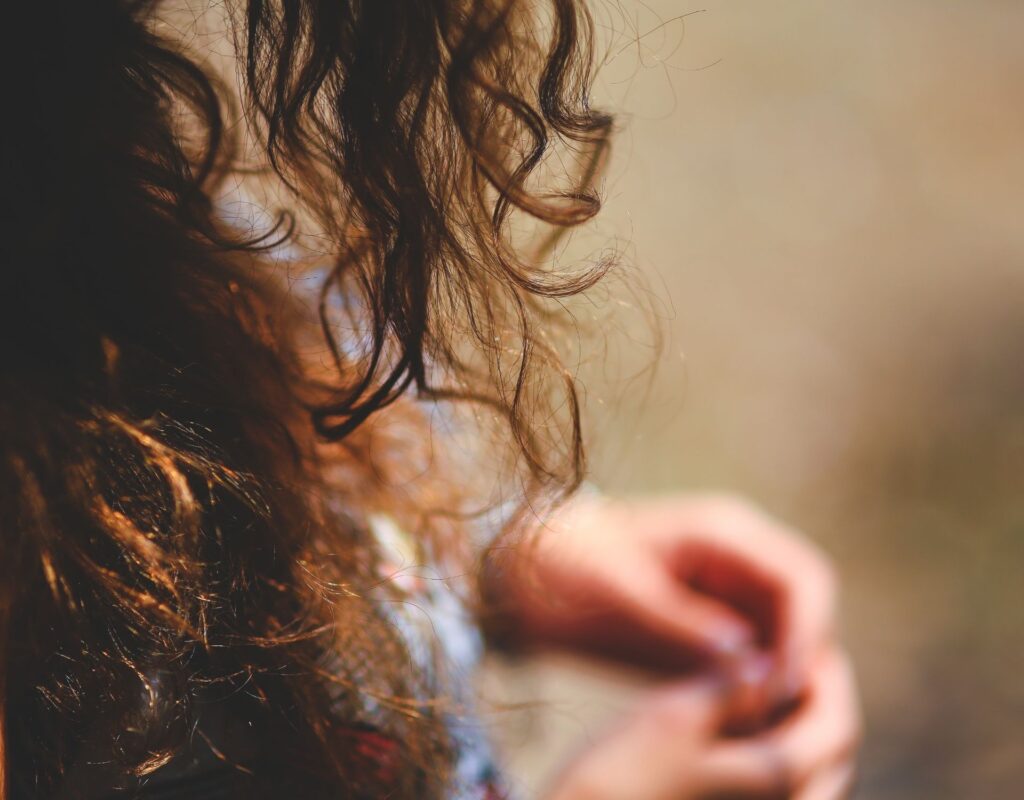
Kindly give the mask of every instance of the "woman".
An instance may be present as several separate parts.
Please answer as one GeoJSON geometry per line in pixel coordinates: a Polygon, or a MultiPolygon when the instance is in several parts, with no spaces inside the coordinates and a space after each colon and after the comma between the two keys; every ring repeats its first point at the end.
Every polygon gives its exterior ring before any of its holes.
{"type": "Polygon", "coordinates": [[[591,65],[589,19],[575,0],[263,0],[175,8],[141,0],[15,4],[5,26],[26,47],[7,46],[6,90],[1,605],[3,797],[501,797],[499,779],[457,693],[460,664],[474,655],[455,597],[472,606],[475,591],[456,595],[395,571],[408,558],[444,566],[448,575],[473,563],[467,543],[478,519],[463,459],[440,455],[498,420],[523,488],[519,510],[482,555],[476,606],[506,641],[599,649],[701,677],[669,685],[568,768],[551,791],[553,798],[695,798],[723,794],[830,798],[844,791],[856,727],[851,688],[831,631],[831,579],[821,559],[796,537],[740,504],[716,499],[666,500],[650,505],[579,499],[565,504],[585,472],[573,383],[563,377],[552,342],[559,298],[587,290],[608,266],[601,264],[568,275],[540,267],[560,232],[591,218],[599,208],[591,187],[612,130],[586,99],[591,65]],[[281,209],[280,219],[243,226],[238,199],[281,209]],[[528,216],[554,231],[523,241],[511,223],[528,216]],[[427,622],[448,620],[431,635],[409,613],[421,601],[437,611],[427,622]],[[227,34],[198,16],[223,10],[227,34]],[[484,424],[460,423],[462,408],[476,409],[484,424]],[[569,175],[553,175],[552,163],[576,163],[569,175]]]}

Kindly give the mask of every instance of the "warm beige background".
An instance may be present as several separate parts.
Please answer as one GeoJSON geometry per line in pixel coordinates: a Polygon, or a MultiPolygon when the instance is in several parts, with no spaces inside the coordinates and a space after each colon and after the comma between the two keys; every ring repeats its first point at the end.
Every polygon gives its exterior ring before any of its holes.
{"type": "MultiPolygon", "coordinates": [[[[859,797],[875,800],[1010,800],[1024,796],[1024,255],[1024,3],[1005,0],[716,1],[622,0],[597,9],[613,54],[599,95],[624,111],[603,222],[573,245],[582,252],[609,239],[621,240],[671,329],[653,384],[624,378],[648,362],[650,334],[627,306],[607,347],[584,365],[597,480],[612,491],[724,486],[748,493],[809,531],[835,555],[845,582],[845,629],[859,667],[870,728],[859,797]]],[[[557,697],[534,712],[499,715],[524,787],[536,786],[555,761],[629,698],[617,679],[581,677],[551,664],[505,669],[490,676],[502,697],[557,697]]],[[[630,295],[618,284],[607,299],[631,305],[630,295]]]]}

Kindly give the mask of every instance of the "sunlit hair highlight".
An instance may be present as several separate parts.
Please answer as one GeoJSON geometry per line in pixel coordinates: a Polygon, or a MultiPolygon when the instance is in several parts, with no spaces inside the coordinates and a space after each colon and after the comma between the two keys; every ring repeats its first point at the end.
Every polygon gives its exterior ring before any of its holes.
{"type": "Polygon", "coordinates": [[[591,218],[600,206],[593,185],[607,150],[612,120],[589,107],[592,32],[586,11],[576,0],[252,0],[225,4],[239,74],[225,73],[175,29],[173,12],[157,2],[19,3],[9,25],[48,34],[47,47],[30,47],[4,81],[21,121],[5,133],[14,213],[6,220],[3,261],[8,298],[2,320],[0,503],[0,653],[3,659],[5,797],[88,797],[133,790],[202,741],[245,796],[431,798],[449,791],[454,745],[446,732],[444,684],[416,661],[384,608],[390,593],[368,519],[383,510],[410,527],[428,554],[465,554],[467,507],[455,476],[434,456],[426,406],[478,407],[499,418],[521,466],[524,505],[559,497],[579,483],[585,464],[575,389],[553,342],[559,300],[594,285],[609,263],[559,273],[546,258],[560,233],[591,218]],[[223,202],[236,184],[277,201],[277,222],[249,232],[225,218],[223,202]],[[313,310],[288,288],[288,278],[320,282],[313,310]],[[514,224],[531,218],[542,228],[524,244],[514,224]],[[209,724],[211,707],[227,709],[219,735],[209,724]],[[554,149],[574,168],[559,172],[548,157],[554,149]],[[367,755],[366,736],[383,745],[367,755]]]}

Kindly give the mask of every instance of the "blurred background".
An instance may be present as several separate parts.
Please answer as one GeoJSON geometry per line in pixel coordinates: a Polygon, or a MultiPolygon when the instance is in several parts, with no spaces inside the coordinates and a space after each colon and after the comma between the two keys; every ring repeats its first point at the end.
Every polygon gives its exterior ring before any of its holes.
{"type": "MultiPolygon", "coordinates": [[[[621,128],[605,190],[607,209],[599,224],[569,244],[575,255],[614,241],[639,280],[613,283],[604,299],[623,308],[602,349],[582,364],[596,483],[611,493],[726,488],[748,495],[806,531],[833,555],[844,582],[843,624],[860,676],[868,727],[859,797],[877,800],[1011,799],[1024,796],[1024,229],[1024,3],[1004,0],[702,2],[606,0],[594,9],[609,57],[597,94],[603,105],[620,110],[621,128]],[[643,306],[651,306],[668,334],[657,357],[643,306]]],[[[491,664],[484,683],[489,696],[505,704],[539,701],[492,717],[522,789],[542,786],[554,766],[630,702],[636,678],[553,658],[491,664]]]]}

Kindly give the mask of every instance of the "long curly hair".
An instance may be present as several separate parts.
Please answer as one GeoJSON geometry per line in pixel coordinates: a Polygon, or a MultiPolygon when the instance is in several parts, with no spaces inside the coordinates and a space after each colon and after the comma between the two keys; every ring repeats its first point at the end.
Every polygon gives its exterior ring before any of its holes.
{"type": "Polygon", "coordinates": [[[431,798],[444,796],[455,749],[444,727],[444,698],[383,609],[388,591],[367,517],[381,510],[401,518],[432,552],[461,548],[466,514],[457,476],[435,458],[427,409],[448,403],[500,421],[517,454],[527,501],[573,489],[584,469],[576,393],[550,338],[560,299],[589,288],[609,266],[601,262],[567,274],[551,268],[547,255],[559,234],[598,213],[594,187],[613,124],[587,102],[593,58],[590,18],[577,0],[240,0],[176,10],[149,0],[60,0],[14,3],[4,21],[28,46],[5,49],[4,90],[12,118],[2,133],[8,205],[2,239],[4,305],[0,320],[0,665],[4,797],[91,797],[139,789],[156,769],[188,757],[200,741],[230,769],[239,796],[431,798]],[[238,189],[274,219],[242,225],[229,210],[238,189]],[[224,31],[199,35],[196,13],[223,10],[224,31]]]}

